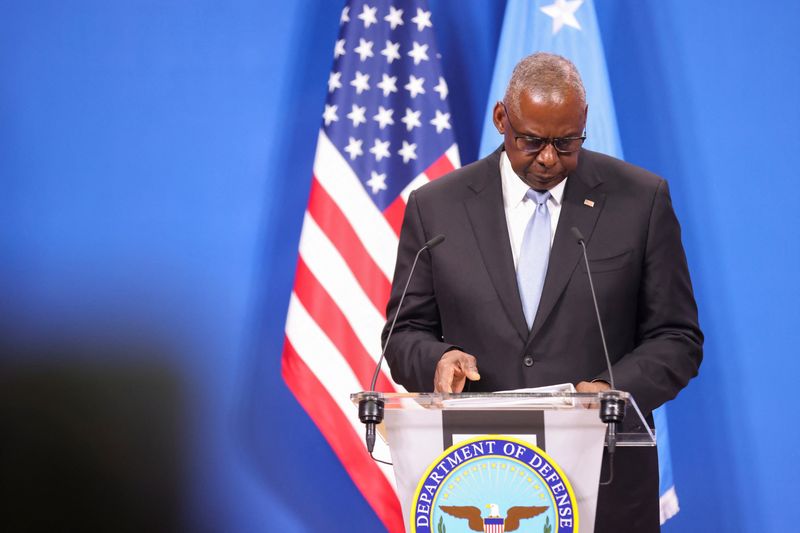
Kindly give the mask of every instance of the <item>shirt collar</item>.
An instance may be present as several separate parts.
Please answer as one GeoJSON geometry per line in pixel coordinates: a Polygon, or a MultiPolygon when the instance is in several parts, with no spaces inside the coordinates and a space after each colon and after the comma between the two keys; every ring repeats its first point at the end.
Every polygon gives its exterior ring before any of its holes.
{"type": "MultiPolygon", "coordinates": [[[[502,151],[501,156],[500,169],[502,185],[504,204],[505,208],[514,208],[524,201],[526,194],[530,187],[526,184],[517,176],[512,167],[509,159],[505,151],[502,151]]],[[[560,205],[563,198],[567,177],[558,184],[550,190],[551,195],[551,199],[556,205],[560,205]]]]}

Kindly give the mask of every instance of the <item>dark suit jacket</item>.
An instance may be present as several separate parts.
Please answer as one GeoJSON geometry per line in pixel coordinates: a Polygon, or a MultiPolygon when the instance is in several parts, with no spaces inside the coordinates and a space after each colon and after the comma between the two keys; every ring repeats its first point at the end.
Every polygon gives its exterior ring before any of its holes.
{"type": "Polygon", "coordinates": [[[567,182],[540,305],[531,332],[527,328],[518,290],[503,204],[498,152],[417,189],[409,198],[400,239],[395,278],[386,316],[392,317],[415,254],[431,237],[442,233],[447,239],[432,251],[422,253],[386,354],[395,380],[412,391],[431,391],[436,364],[445,351],[456,346],[477,358],[481,381],[471,383],[471,391],[490,391],[607,378],[602,346],[581,251],[569,229],[575,225],[585,237],[617,388],[631,393],[646,413],[675,396],[697,372],[702,356],[702,337],[678,223],[673,211],[666,182],[652,173],[613,158],[583,149],[577,167],[567,182]],[[526,356],[534,359],[531,367],[525,364],[526,356]]]}
{"type": "MultiPolygon", "coordinates": [[[[447,239],[430,252],[422,252],[386,354],[394,379],[411,391],[432,391],[435,366],[445,351],[457,347],[476,357],[481,380],[469,384],[471,391],[492,391],[598,379],[609,380],[581,249],[569,229],[575,225],[584,235],[617,388],[631,393],[645,414],[673,397],[696,375],[702,356],[702,336],[684,252],[666,181],[648,171],[598,153],[582,149],[577,168],[568,178],[539,308],[531,332],[527,327],[521,304],[503,205],[499,150],[487,157],[415,190],[409,198],[400,239],[395,278],[386,315],[392,318],[415,254],[428,239],[442,233],[447,239]]],[[[657,507],[657,465],[653,452],[636,461],[647,466],[649,480],[648,513],[657,507]]],[[[599,526],[598,531],[625,528],[599,526]]],[[[601,491],[601,504],[609,496],[601,491]]],[[[616,488],[625,488],[622,478],[616,488]]]]}

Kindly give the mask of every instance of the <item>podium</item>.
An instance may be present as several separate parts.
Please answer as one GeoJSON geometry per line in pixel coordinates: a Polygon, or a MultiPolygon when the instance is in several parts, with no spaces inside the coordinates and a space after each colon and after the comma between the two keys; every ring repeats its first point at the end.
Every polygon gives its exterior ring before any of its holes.
{"type": "MultiPolygon", "coordinates": [[[[355,405],[368,396],[383,401],[385,429],[381,433],[388,443],[407,533],[453,533],[467,531],[501,532],[505,530],[592,533],[594,527],[606,426],[599,418],[600,394],[566,392],[484,393],[439,394],[359,392],[350,396],[355,405]]],[[[655,436],[632,397],[626,393],[619,393],[625,404],[625,417],[616,436],[616,447],[655,446],[655,436]]]]}

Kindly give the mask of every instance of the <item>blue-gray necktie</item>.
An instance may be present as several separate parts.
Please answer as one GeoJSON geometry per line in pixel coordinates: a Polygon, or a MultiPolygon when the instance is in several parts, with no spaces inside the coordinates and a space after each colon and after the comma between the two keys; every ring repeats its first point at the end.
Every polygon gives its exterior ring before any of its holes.
{"type": "Polygon", "coordinates": [[[524,313],[529,329],[532,327],[540,301],[549,259],[551,226],[547,200],[551,196],[549,191],[539,192],[529,188],[526,194],[527,198],[536,204],[535,210],[528,223],[524,233],[517,270],[517,280],[524,313]]]}

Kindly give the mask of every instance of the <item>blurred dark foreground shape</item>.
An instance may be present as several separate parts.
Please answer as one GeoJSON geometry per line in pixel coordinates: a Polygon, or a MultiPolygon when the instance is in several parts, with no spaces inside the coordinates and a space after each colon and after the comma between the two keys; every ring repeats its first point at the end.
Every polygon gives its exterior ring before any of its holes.
{"type": "Polygon", "coordinates": [[[181,532],[184,474],[185,404],[183,387],[174,372],[165,366],[163,354],[131,354],[131,348],[104,350],[66,349],[62,346],[56,349],[18,350],[3,347],[0,359],[0,530],[10,532],[181,532]]]}

